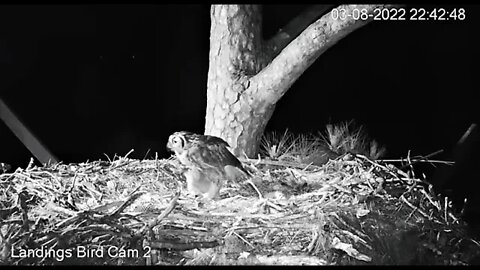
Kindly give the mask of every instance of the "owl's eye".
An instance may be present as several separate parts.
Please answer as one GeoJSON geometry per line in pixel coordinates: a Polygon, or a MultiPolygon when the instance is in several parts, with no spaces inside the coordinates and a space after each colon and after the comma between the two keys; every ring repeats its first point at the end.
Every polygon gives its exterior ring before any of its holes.
{"type": "Polygon", "coordinates": [[[183,139],[179,137],[174,137],[172,140],[172,144],[176,146],[181,147],[183,148],[184,146],[183,139]]]}

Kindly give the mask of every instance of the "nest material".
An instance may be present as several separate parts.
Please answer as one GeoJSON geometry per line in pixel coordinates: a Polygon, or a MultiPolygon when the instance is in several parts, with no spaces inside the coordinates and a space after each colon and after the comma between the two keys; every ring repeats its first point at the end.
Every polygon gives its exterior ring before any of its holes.
{"type": "Polygon", "coordinates": [[[214,201],[203,201],[185,195],[184,181],[175,160],[139,160],[120,158],[111,162],[99,161],[77,164],[59,164],[48,167],[29,167],[0,175],[0,263],[37,265],[52,264],[111,264],[115,265],[174,264],[190,265],[207,264],[293,264],[297,265],[394,264],[466,264],[480,253],[478,241],[468,237],[465,224],[453,214],[448,199],[437,197],[426,182],[414,178],[390,164],[380,164],[360,155],[348,155],[331,161],[320,167],[251,159],[248,165],[255,173],[250,180],[239,183],[227,183],[220,193],[221,199],[214,201]]]}

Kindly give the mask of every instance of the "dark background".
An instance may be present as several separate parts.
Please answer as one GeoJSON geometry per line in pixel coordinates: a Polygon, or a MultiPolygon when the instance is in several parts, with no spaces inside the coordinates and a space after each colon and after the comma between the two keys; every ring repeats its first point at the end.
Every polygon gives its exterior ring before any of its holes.
{"type": "MultiPolygon", "coordinates": [[[[206,5],[40,5],[8,6],[3,4],[0,8],[0,96],[22,120],[57,157],[67,163],[101,159],[115,154],[124,155],[131,149],[136,149],[129,157],[144,158],[150,148],[149,158],[157,151],[160,159],[168,157],[165,146],[168,137],[173,131],[183,130],[204,133],[210,22],[210,7],[206,5]]],[[[442,6],[448,9],[462,7],[466,8],[466,21],[397,21],[373,22],[351,34],[328,50],[305,72],[280,101],[266,130],[283,132],[286,128],[296,133],[324,131],[325,124],[354,119],[364,126],[371,136],[388,148],[387,158],[405,157],[410,149],[412,155],[425,155],[440,149],[446,149],[437,159],[451,159],[453,146],[473,121],[478,123],[478,70],[480,41],[478,35],[480,12],[479,6],[442,6]]],[[[0,161],[24,167],[32,156],[4,124],[0,121],[0,161]]],[[[306,7],[302,5],[265,5],[264,10],[264,35],[267,39],[306,7]]],[[[474,199],[479,180],[469,176],[451,180],[447,186],[456,188],[460,197],[466,194],[474,199]]],[[[424,166],[428,175],[433,175],[432,165],[424,166]]]]}

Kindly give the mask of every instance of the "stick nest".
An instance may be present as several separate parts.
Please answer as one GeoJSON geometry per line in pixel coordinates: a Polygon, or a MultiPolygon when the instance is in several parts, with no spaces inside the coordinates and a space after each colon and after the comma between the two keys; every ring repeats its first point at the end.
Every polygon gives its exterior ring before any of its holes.
{"type": "Polygon", "coordinates": [[[467,235],[466,224],[453,214],[449,200],[435,195],[430,185],[389,164],[380,164],[360,155],[345,155],[320,166],[313,166],[264,160],[245,160],[246,167],[253,172],[253,177],[243,182],[225,184],[218,201],[203,201],[186,195],[185,182],[176,160],[137,160],[121,157],[108,162],[100,161],[77,164],[60,164],[42,167],[33,166],[0,175],[0,263],[26,265],[79,264],[143,265],[158,264],[196,265],[201,264],[293,264],[297,265],[394,264],[419,264],[464,265],[480,254],[478,242],[467,235]]]}

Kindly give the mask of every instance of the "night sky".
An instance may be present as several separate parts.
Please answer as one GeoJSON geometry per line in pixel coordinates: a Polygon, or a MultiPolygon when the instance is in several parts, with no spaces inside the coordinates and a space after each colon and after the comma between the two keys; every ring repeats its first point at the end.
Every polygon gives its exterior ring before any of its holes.
{"type": "MultiPolygon", "coordinates": [[[[210,7],[206,5],[123,5],[13,6],[1,5],[0,13],[0,96],[22,120],[57,157],[67,163],[101,159],[115,154],[124,155],[131,149],[136,149],[129,157],[143,158],[150,148],[149,158],[157,151],[160,159],[169,157],[165,147],[168,136],[174,131],[183,130],[204,133],[210,22],[210,7]]],[[[296,133],[323,131],[326,124],[354,119],[366,129],[372,137],[388,148],[387,158],[405,157],[409,149],[413,155],[425,155],[443,148],[446,154],[436,157],[449,159],[452,148],[471,123],[478,122],[478,71],[480,41],[478,36],[480,6],[443,6],[449,9],[461,7],[466,8],[466,21],[397,21],[373,22],[351,34],[328,50],[305,72],[280,101],[266,130],[283,132],[286,128],[296,133]]],[[[27,165],[31,155],[4,123],[0,122],[0,161],[23,167],[27,165]]],[[[266,5],[264,9],[264,37],[268,38],[306,7],[301,5],[266,5]]]]}

